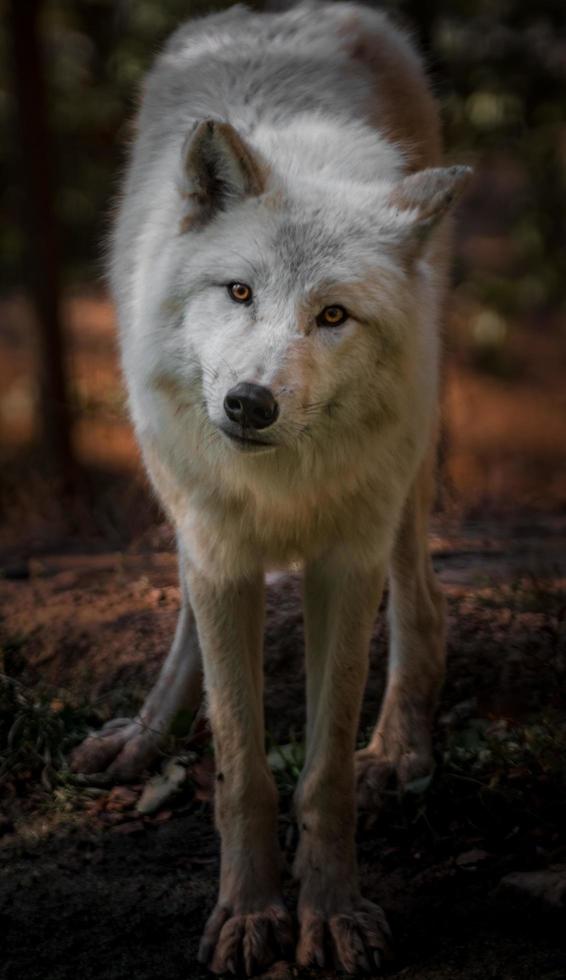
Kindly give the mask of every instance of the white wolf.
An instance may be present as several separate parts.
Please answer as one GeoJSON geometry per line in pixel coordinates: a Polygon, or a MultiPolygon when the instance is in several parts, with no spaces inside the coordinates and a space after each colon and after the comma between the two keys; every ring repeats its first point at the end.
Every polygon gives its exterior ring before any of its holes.
{"type": "Polygon", "coordinates": [[[93,771],[106,767],[123,777],[143,769],[178,709],[198,703],[203,668],[217,759],[216,818],[222,846],[220,891],[200,948],[200,959],[215,971],[259,972],[288,950],[293,931],[280,892],[275,787],[265,756],[262,697],[263,572],[299,561],[303,564],[307,653],[307,756],[295,800],[301,836],[294,870],[300,879],[298,963],[323,965],[328,952],[345,971],[375,970],[387,946],[388,929],[382,911],[359,892],[354,841],[356,777],[364,804],[377,803],[384,781],[394,773],[401,783],[427,772],[431,762],[430,723],[444,662],[444,611],[427,554],[426,527],[432,492],[438,396],[439,320],[446,266],[446,211],[470,173],[463,167],[442,167],[437,111],[413,47],[381,14],[352,3],[304,4],[281,14],[255,14],[240,6],[182,27],[169,41],[146,80],[113,246],[112,285],[119,312],[123,363],[135,427],[149,476],[177,531],[183,600],[175,641],[157,683],[136,720],[90,737],[76,753],[75,767],[93,771]],[[391,658],[383,707],[369,747],[353,756],[371,633],[386,573],[390,574],[391,658]]]}

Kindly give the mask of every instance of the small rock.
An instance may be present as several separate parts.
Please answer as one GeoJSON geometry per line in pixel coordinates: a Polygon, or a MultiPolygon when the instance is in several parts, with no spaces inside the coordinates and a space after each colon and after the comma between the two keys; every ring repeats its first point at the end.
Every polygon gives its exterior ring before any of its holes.
{"type": "Polygon", "coordinates": [[[480,849],[472,849],[459,855],[456,859],[457,866],[468,869],[490,858],[490,854],[484,850],[480,849]]]}
{"type": "Polygon", "coordinates": [[[506,875],[500,882],[498,888],[498,894],[541,902],[552,908],[563,908],[566,904],[566,866],[554,866],[545,870],[526,872],[516,872],[506,875]]]}

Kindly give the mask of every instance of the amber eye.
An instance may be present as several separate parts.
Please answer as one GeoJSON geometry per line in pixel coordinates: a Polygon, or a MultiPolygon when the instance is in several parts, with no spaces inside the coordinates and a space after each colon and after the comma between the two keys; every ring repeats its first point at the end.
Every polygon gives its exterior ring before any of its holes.
{"type": "Polygon", "coordinates": [[[337,306],[329,306],[323,309],[317,318],[317,324],[322,327],[334,327],[342,325],[348,317],[347,311],[343,307],[335,305],[337,306]]]}
{"type": "Polygon", "coordinates": [[[252,290],[248,285],[238,282],[232,282],[227,287],[230,296],[235,302],[245,304],[250,303],[252,299],[252,290]]]}

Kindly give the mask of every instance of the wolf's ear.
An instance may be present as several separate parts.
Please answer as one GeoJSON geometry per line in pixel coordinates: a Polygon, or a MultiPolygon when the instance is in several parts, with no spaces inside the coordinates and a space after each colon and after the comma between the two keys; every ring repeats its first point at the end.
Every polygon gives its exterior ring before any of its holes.
{"type": "Polygon", "coordinates": [[[243,198],[261,194],[265,188],[268,174],[268,167],[229,123],[212,120],[207,120],[197,124],[187,138],[183,147],[183,170],[180,190],[187,207],[180,226],[182,231],[202,227],[219,211],[224,210],[243,198]]]}
{"type": "Polygon", "coordinates": [[[400,212],[407,212],[403,223],[406,236],[413,244],[417,253],[420,245],[424,245],[430,233],[451,207],[464,189],[472,174],[472,168],[465,166],[453,166],[445,168],[431,168],[420,171],[404,178],[393,187],[389,196],[389,204],[400,212]]]}

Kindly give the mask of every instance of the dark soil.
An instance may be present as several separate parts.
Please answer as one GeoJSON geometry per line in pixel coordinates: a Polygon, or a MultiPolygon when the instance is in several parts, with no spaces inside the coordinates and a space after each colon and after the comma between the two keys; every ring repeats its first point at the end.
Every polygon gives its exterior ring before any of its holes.
{"type": "MultiPolygon", "coordinates": [[[[0,796],[4,815],[0,820],[0,977],[4,980],[157,980],[206,976],[194,962],[199,936],[215,897],[219,847],[212,823],[206,742],[190,743],[198,756],[191,783],[175,804],[149,818],[137,815],[134,804],[142,787],[107,790],[76,788],[41,739],[27,745],[28,722],[15,724],[17,711],[42,711],[46,726],[59,718],[64,750],[80,738],[83,723],[134,709],[157,667],[173,631],[178,602],[175,561],[166,532],[150,551],[143,545],[118,553],[79,554],[62,551],[11,560],[0,583],[3,672],[10,677],[0,707],[0,796]],[[25,708],[14,708],[14,689],[25,708]]],[[[399,798],[393,789],[380,816],[359,824],[359,855],[364,894],[384,906],[396,937],[396,958],[387,975],[414,980],[559,980],[566,975],[563,909],[513,897],[499,884],[506,874],[566,864],[565,795],[566,521],[550,518],[526,525],[455,528],[438,527],[431,546],[450,603],[450,643],[447,679],[436,723],[437,768],[431,785],[399,798]]],[[[301,738],[303,719],[302,629],[298,580],[281,578],[271,581],[266,648],[266,712],[269,737],[281,745],[301,738]]],[[[385,627],[382,618],[376,629],[361,737],[376,716],[384,680],[385,627]]],[[[290,803],[293,771],[281,773],[281,841],[290,864],[294,836],[290,803]]],[[[296,887],[287,873],[284,884],[291,907],[296,901],[296,887]]],[[[273,973],[279,977],[300,976],[294,967],[279,966],[273,973]]]]}

